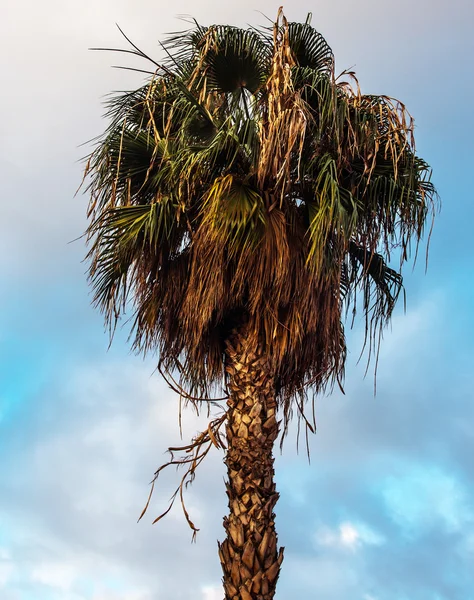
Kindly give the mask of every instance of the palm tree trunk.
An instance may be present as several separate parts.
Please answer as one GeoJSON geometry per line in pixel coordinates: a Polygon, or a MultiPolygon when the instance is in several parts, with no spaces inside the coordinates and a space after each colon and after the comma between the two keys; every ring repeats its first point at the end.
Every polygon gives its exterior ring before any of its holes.
{"type": "Polygon", "coordinates": [[[274,484],[273,447],[280,426],[276,419],[276,407],[273,370],[251,327],[247,326],[233,332],[226,349],[226,366],[230,396],[228,402],[228,418],[226,429],[228,447],[225,461],[228,472],[227,492],[230,512],[223,520],[227,537],[219,547],[219,554],[224,574],[223,581],[226,600],[270,600],[274,598],[276,585],[283,557],[283,548],[277,549],[274,507],[279,497],[274,484]]]}

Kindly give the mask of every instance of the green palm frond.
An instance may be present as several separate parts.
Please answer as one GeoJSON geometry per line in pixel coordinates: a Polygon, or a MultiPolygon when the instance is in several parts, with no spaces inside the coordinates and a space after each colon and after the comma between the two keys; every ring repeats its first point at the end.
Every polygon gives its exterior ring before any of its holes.
{"type": "Polygon", "coordinates": [[[227,248],[229,258],[233,258],[238,254],[250,249],[255,249],[261,240],[265,226],[265,212],[263,199],[260,194],[233,175],[229,174],[214,181],[203,200],[202,211],[202,227],[209,229],[210,241],[214,238],[214,243],[221,244],[227,248]]]}
{"type": "Polygon", "coordinates": [[[146,255],[159,255],[166,248],[168,252],[176,251],[182,237],[182,231],[179,231],[179,208],[170,197],[160,197],[151,204],[122,206],[108,209],[92,222],[89,233],[95,240],[91,250],[92,262],[90,274],[95,291],[94,301],[105,313],[112,311],[111,317],[125,304],[131,287],[133,287],[137,269],[146,255]]]}
{"type": "Polygon", "coordinates": [[[325,73],[329,75],[333,73],[334,67],[334,57],[331,49],[322,35],[317,32],[308,22],[304,23],[288,23],[288,34],[290,47],[295,57],[297,65],[302,68],[307,68],[313,71],[325,73]]]}
{"type": "MultiPolygon", "coordinates": [[[[348,269],[344,271],[344,289],[350,294],[353,289],[362,282],[368,285],[367,292],[370,288],[372,283],[379,293],[385,297],[386,303],[386,308],[383,313],[389,318],[403,287],[403,279],[400,273],[389,267],[381,254],[376,253],[372,253],[365,248],[356,244],[355,242],[351,242],[349,246],[348,257],[348,269]]],[[[370,293],[364,301],[365,306],[370,306],[370,293]]]]}
{"type": "Polygon", "coordinates": [[[270,53],[268,47],[257,33],[251,30],[242,30],[237,28],[225,26],[215,26],[209,28],[205,35],[205,39],[201,43],[201,53],[202,66],[205,71],[209,91],[216,90],[223,93],[234,93],[245,89],[254,94],[265,84],[270,64],[270,53]]]}
{"type": "Polygon", "coordinates": [[[307,202],[309,219],[309,229],[308,233],[310,246],[307,261],[317,270],[321,270],[326,257],[327,249],[331,238],[335,235],[342,236],[345,241],[350,239],[357,224],[357,208],[356,203],[350,191],[344,188],[339,181],[336,161],[329,153],[318,158],[317,163],[314,168],[317,173],[314,183],[314,198],[307,202]]]}

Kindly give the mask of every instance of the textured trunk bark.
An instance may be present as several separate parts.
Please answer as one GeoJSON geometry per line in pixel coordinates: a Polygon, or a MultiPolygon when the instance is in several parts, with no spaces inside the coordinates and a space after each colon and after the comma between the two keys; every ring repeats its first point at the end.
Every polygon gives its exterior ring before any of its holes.
{"type": "Polygon", "coordinates": [[[228,470],[227,492],[229,503],[229,516],[224,518],[224,527],[228,538],[219,546],[219,554],[224,574],[223,581],[226,600],[273,600],[283,556],[283,548],[278,549],[273,510],[279,496],[274,485],[273,446],[280,427],[277,422],[273,370],[251,327],[247,326],[234,332],[227,344],[226,352],[228,380],[230,395],[228,402],[229,415],[226,430],[228,446],[225,462],[228,470]]]}

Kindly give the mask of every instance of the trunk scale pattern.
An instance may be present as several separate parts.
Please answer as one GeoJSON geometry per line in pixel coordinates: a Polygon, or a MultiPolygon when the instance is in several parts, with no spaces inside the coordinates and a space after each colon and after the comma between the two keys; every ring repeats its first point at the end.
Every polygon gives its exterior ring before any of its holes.
{"type": "Polygon", "coordinates": [[[278,550],[274,508],[279,496],[274,483],[273,446],[279,430],[279,423],[277,422],[273,370],[264,350],[252,334],[249,326],[236,330],[228,341],[226,349],[226,366],[230,396],[228,402],[228,419],[226,429],[228,447],[225,461],[228,473],[227,492],[229,504],[229,515],[223,519],[227,537],[219,547],[219,554],[224,575],[223,580],[226,600],[273,600],[283,555],[283,547],[278,550]]]}

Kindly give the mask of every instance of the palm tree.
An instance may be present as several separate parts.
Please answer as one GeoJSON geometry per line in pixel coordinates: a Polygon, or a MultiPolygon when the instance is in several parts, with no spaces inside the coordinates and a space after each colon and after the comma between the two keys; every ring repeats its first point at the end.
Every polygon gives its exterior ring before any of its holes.
{"type": "MultiPolygon", "coordinates": [[[[166,58],[138,90],[116,96],[109,101],[109,126],[88,159],[90,274],[96,302],[111,328],[130,305],[133,311],[134,348],[139,352],[158,351],[160,369],[170,384],[195,405],[208,401],[213,389],[225,390],[226,409],[170,463],[188,465],[177,494],[213,445],[225,449],[229,514],[224,520],[226,539],[219,546],[226,600],[269,600],[274,597],[284,549],[278,549],[274,510],[278,497],[274,484],[273,446],[280,433],[283,437],[294,412],[308,431],[316,426],[307,413],[308,397],[342,381],[346,352],[343,319],[348,310],[365,314],[366,342],[375,349],[403,286],[400,271],[387,266],[392,253],[401,265],[410,258],[411,245],[417,247],[436,197],[428,165],[414,153],[413,122],[402,103],[388,97],[361,94],[353,72],[335,78],[333,51],[310,23],[288,23],[281,11],[272,27],[241,29],[229,26],[196,26],[165,41],[166,58]]],[[[145,56],[133,43],[127,52],[145,56]]]]}

